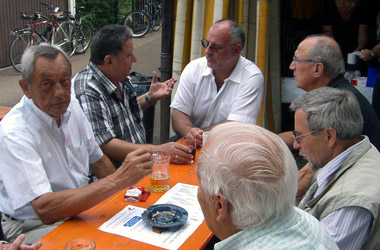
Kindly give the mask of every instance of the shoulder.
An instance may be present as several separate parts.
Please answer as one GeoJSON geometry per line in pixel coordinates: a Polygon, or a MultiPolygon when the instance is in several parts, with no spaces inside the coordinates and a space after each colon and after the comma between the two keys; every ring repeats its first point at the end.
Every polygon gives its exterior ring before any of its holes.
{"type": "Polygon", "coordinates": [[[242,56],[241,55],[237,64],[237,67],[243,71],[247,71],[249,74],[256,75],[262,75],[262,73],[259,67],[253,62],[246,58],[242,56]]]}

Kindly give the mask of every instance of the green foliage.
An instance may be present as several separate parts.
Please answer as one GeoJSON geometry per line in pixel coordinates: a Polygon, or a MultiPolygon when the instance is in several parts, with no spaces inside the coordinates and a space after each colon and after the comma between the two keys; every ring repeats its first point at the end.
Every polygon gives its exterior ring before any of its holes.
{"type": "Polygon", "coordinates": [[[86,18],[86,22],[90,23],[92,27],[94,32],[96,32],[102,27],[106,25],[117,23],[121,23],[122,19],[127,12],[131,10],[132,0],[76,0],[76,5],[80,5],[85,7],[84,12],[91,12],[92,14],[91,16],[86,18]]]}

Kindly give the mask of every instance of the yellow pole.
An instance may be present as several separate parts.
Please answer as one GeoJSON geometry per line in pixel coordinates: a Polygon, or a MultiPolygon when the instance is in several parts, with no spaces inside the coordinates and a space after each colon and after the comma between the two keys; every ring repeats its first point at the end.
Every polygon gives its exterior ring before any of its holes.
{"type": "Polygon", "coordinates": [[[268,33],[269,17],[269,8],[270,4],[269,0],[257,0],[257,30],[256,63],[261,70],[264,76],[265,84],[264,95],[263,100],[261,106],[260,115],[258,121],[258,125],[263,126],[264,124],[264,107],[266,100],[266,96],[268,80],[266,76],[267,70],[268,33]]]}

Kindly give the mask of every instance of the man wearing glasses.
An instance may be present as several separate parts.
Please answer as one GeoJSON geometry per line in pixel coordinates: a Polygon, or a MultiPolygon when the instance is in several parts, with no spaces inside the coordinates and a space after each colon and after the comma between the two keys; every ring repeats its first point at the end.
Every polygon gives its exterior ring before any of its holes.
{"type": "Polygon", "coordinates": [[[258,119],[263,94],[264,78],[259,68],[253,63],[240,55],[245,43],[245,33],[236,23],[231,20],[220,20],[215,22],[208,32],[206,38],[201,41],[202,46],[204,47],[206,56],[195,60],[189,63],[181,74],[179,86],[171,106],[172,110],[172,121],[173,127],[178,136],[183,136],[194,137],[201,142],[203,131],[208,131],[218,124],[229,121],[236,121],[256,124],[258,119]]]}
{"type": "Polygon", "coordinates": [[[379,231],[380,227],[379,211],[380,207],[380,198],[379,194],[380,186],[379,180],[380,176],[380,153],[370,142],[367,136],[362,136],[363,120],[357,99],[351,91],[332,88],[322,87],[311,91],[295,99],[290,106],[291,110],[295,112],[294,148],[298,149],[301,155],[310,162],[311,169],[318,171],[312,179],[309,190],[300,202],[298,207],[315,216],[326,228],[337,244],[340,249],[380,249],[379,231]]]}
{"type": "MultiPolygon", "coordinates": [[[[296,86],[308,92],[314,89],[326,86],[339,89],[345,89],[351,91],[357,98],[364,121],[363,128],[363,134],[368,136],[372,144],[380,151],[380,123],[371,105],[368,101],[344,76],[345,71],[343,58],[339,46],[335,40],[330,37],[323,35],[313,35],[308,37],[299,44],[294,54],[293,60],[289,68],[294,71],[294,75],[296,82],[296,86]]],[[[309,180],[314,173],[306,166],[299,171],[299,190],[296,196],[301,197],[304,193],[307,187],[309,180]]],[[[288,145],[292,150],[294,142],[291,131],[280,133],[279,135],[288,145]]]]}

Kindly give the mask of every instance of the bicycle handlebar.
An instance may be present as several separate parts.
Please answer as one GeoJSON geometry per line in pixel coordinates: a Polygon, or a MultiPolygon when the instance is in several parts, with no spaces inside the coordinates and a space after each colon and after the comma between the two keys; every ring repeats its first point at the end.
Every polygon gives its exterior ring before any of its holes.
{"type": "Polygon", "coordinates": [[[22,19],[26,19],[26,20],[30,19],[34,20],[41,19],[45,20],[48,19],[47,17],[38,12],[36,12],[32,15],[28,15],[23,12],[21,12],[20,16],[22,19]]]}

